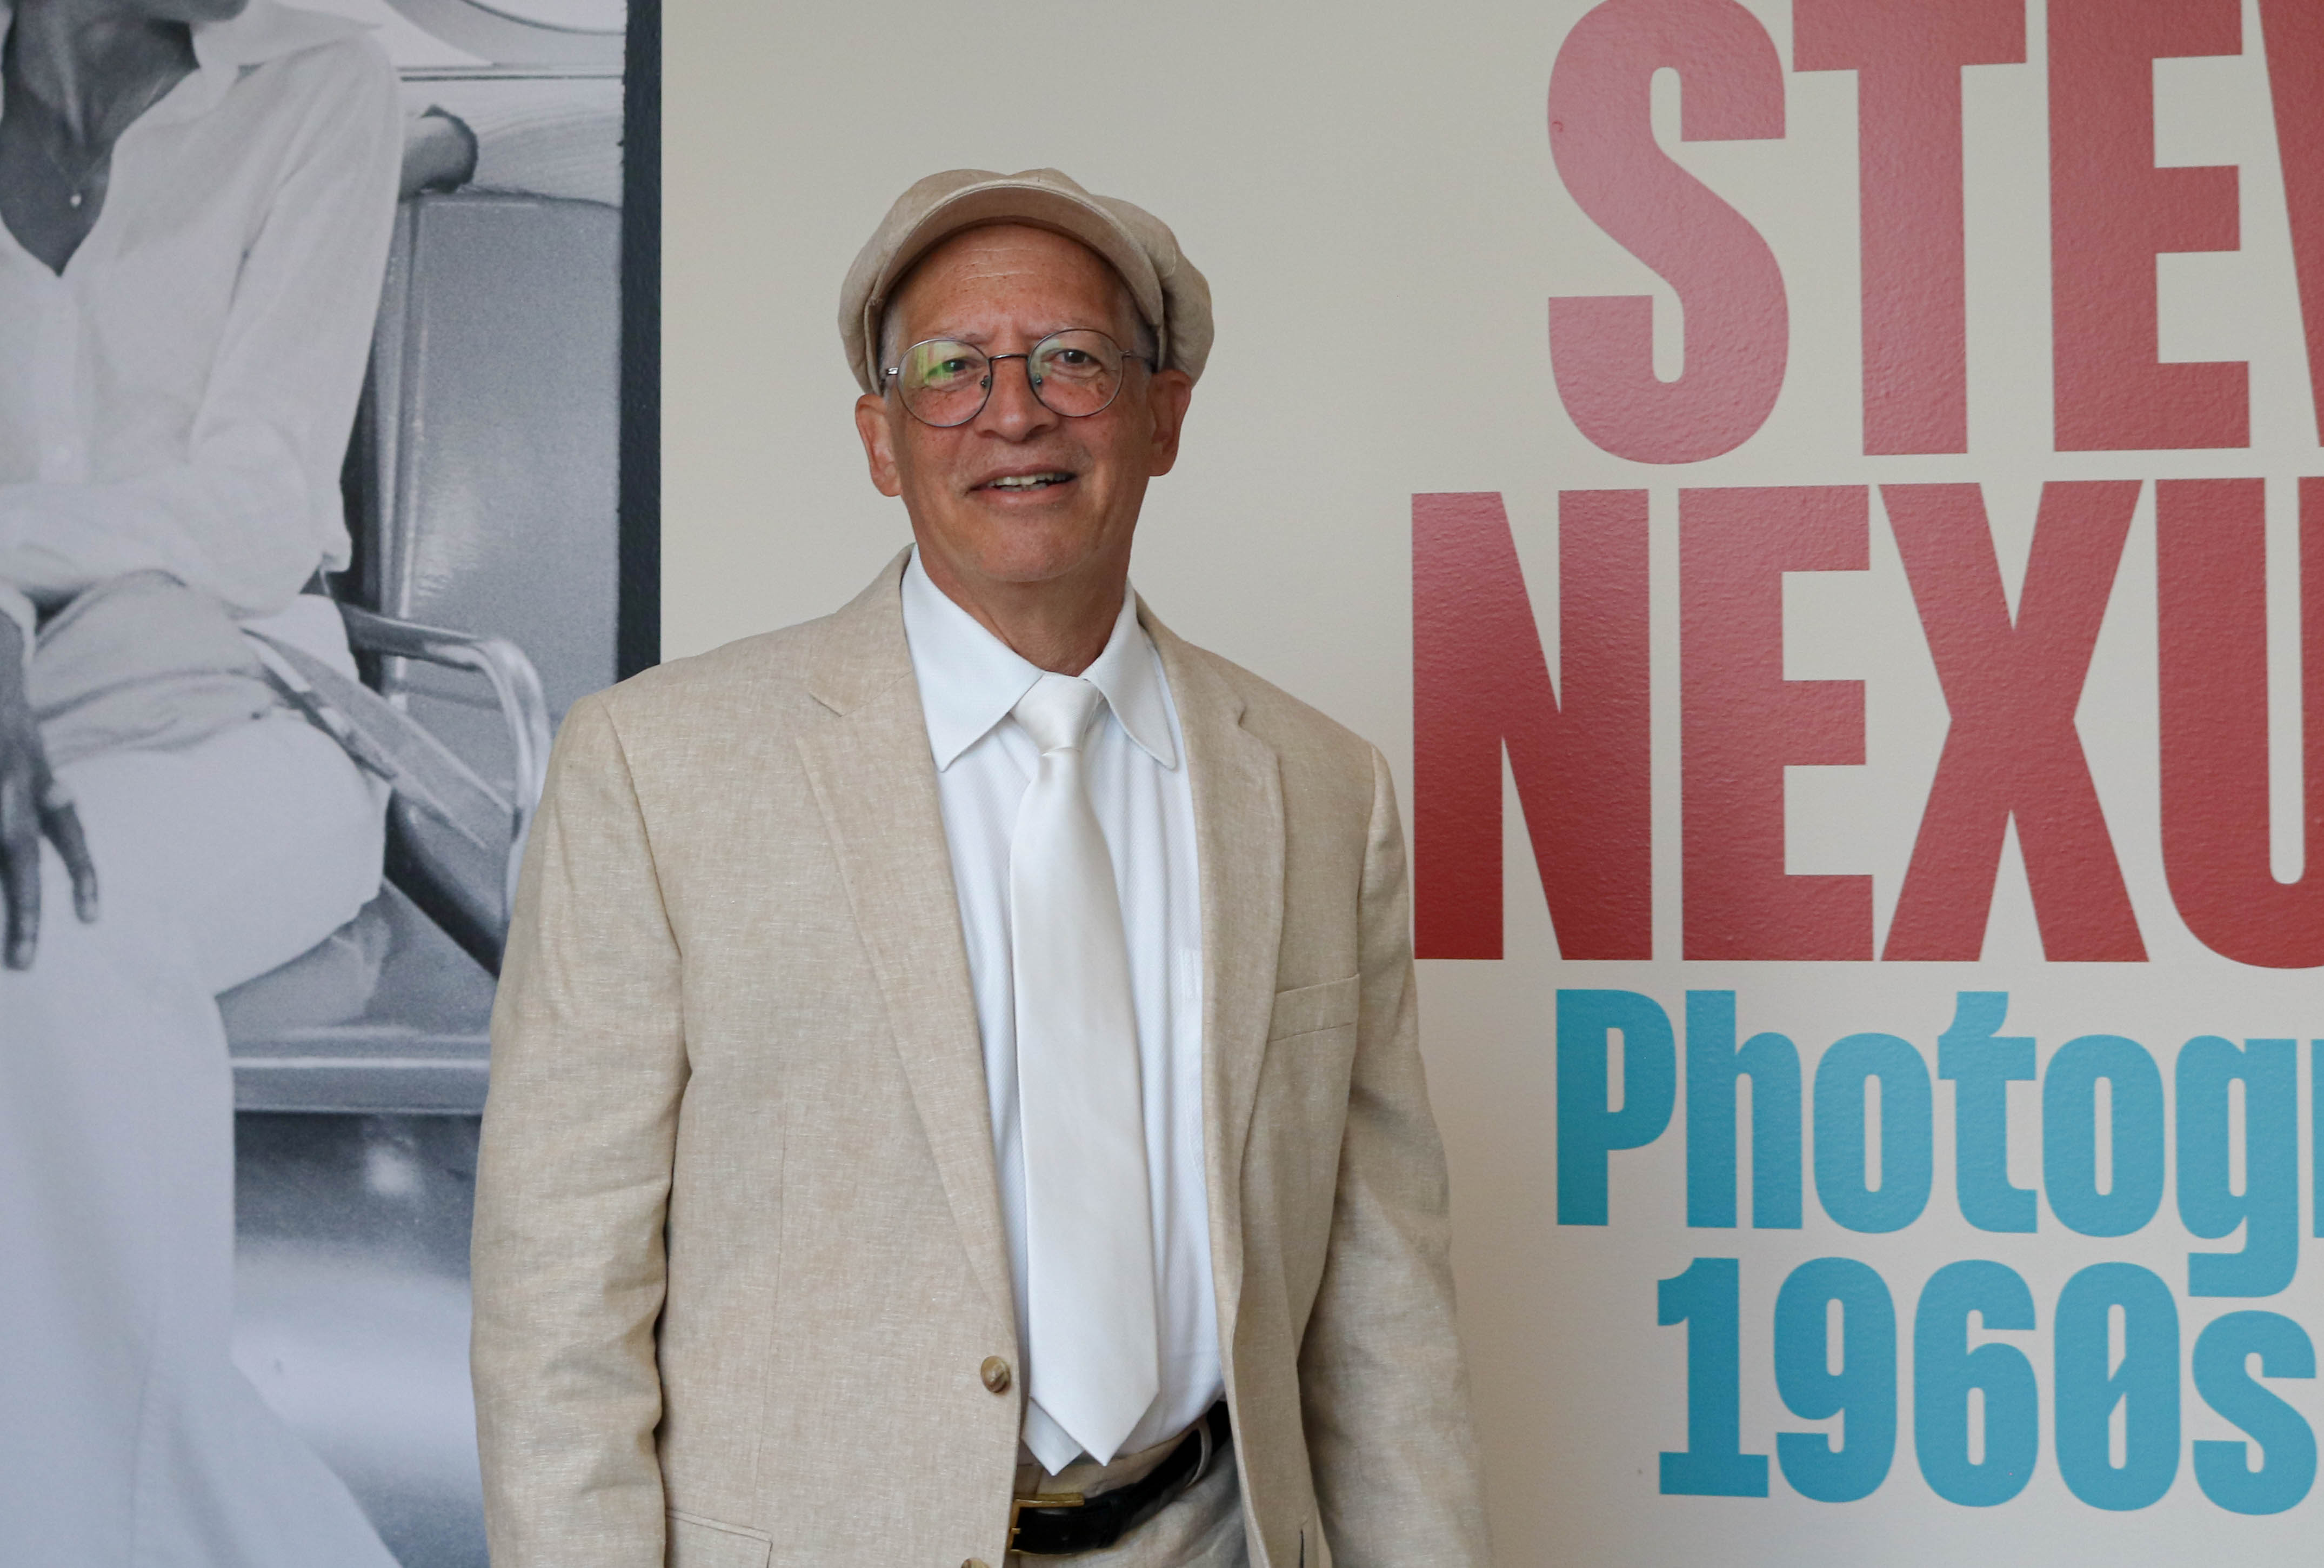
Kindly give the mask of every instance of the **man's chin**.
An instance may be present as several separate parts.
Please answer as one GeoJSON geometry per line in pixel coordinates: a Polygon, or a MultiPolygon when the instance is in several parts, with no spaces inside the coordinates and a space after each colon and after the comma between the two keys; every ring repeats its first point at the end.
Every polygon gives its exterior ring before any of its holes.
{"type": "Polygon", "coordinates": [[[1102,553],[1097,529],[1056,519],[1022,516],[997,520],[976,535],[943,551],[954,570],[991,582],[1028,585],[1053,581],[1086,567],[1102,553]]]}

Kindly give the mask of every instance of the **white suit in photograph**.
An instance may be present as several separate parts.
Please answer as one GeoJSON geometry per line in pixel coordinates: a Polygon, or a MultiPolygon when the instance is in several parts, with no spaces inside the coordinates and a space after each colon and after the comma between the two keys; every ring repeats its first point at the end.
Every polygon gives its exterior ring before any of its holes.
{"type": "MultiPolygon", "coordinates": [[[[44,849],[44,923],[32,969],[0,973],[0,1560],[82,1568],[387,1568],[393,1561],[345,1487],[263,1402],[229,1358],[233,1296],[234,1094],[216,994],[300,955],[355,913],[380,886],[383,796],[326,734],[267,700],[263,686],[180,679],[133,637],[115,687],[83,666],[73,678],[105,698],[44,724],[60,781],[77,802],[101,884],[101,918],[79,924],[60,861],[44,849]]],[[[337,480],[364,371],[393,214],[400,145],[396,78],[383,52],[352,23],[255,0],[234,21],[192,28],[197,68],[122,134],[95,227],[59,273],[0,228],[0,636],[34,635],[27,677],[37,704],[75,616],[127,579],[153,583],[230,628],[260,628],[353,672],[337,613],[301,585],[349,558],[337,480]]]]}

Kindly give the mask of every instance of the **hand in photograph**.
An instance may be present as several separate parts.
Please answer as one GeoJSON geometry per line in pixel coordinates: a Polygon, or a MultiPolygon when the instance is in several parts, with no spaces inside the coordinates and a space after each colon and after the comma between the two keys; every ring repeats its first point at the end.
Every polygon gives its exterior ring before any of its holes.
{"type": "Polygon", "coordinates": [[[86,924],[97,918],[97,880],[76,809],[54,779],[27,694],[23,644],[0,627],[0,894],[5,903],[5,940],[0,953],[8,969],[30,969],[37,949],[41,918],[41,847],[43,841],[54,844],[71,876],[77,915],[86,924]]]}

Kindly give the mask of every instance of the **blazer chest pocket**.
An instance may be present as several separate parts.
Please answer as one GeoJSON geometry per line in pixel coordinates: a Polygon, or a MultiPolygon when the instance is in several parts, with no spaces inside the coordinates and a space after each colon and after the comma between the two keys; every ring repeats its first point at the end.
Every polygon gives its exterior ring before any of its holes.
{"type": "Polygon", "coordinates": [[[771,1554],[771,1538],[761,1532],[674,1510],[668,1515],[667,1568],[767,1568],[771,1554]]]}
{"type": "Polygon", "coordinates": [[[1275,998],[1268,1038],[1274,1040],[1357,1023],[1359,1016],[1360,975],[1351,975],[1342,979],[1278,992],[1275,998]]]}

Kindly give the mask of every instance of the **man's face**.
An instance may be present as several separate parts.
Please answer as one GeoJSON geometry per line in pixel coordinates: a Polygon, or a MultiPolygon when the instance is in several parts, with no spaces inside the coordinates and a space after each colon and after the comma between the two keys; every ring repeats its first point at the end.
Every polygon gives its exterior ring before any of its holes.
{"type": "MultiPolygon", "coordinates": [[[[1140,361],[1127,364],[1122,389],[1109,408],[1085,418],[1064,418],[1032,395],[1022,358],[995,364],[990,398],[976,418],[958,427],[931,428],[907,412],[899,395],[860,399],[855,414],[875,484],[883,494],[902,497],[931,575],[972,590],[991,584],[1036,584],[1123,573],[1148,479],[1169,471],[1193,383],[1181,371],[1149,373],[1140,361]]],[[[1025,355],[1049,334],[1073,328],[1102,330],[1128,350],[1138,344],[1138,320],[1126,288],[1106,262],[1072,239],[1026,226],[996,225],[955,235],[928,253],[911,272],[894,306],[896,348],[941,336],[971,344],[990,355],[1025,355]]]]}

